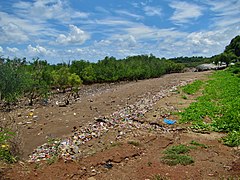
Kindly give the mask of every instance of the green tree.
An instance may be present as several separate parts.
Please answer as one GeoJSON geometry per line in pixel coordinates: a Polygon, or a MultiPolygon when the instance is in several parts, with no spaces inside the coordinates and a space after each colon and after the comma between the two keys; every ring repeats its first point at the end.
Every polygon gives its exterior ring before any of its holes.
{"type": "Polygon", "coordinates": [[[68,67],[64,66],[57,70],[53,70],[52,73],[53,81],[53,85],[61,90],[65,93],[66,92],[66,88],[71,88],[71,90],[76,90],[76,89],[82,82],[80,78],[77,74],[73,73],[70,73],[70,69],[68,67]]]}
{"type": "Polygon", "coordinates": [[[237,36],[231,40],[230,44],[227,46],[226,47],[224,52],[226,53],[230,53],[230,52],[234,53],[237,57],[240,57],[240,35],[237,36]]]}
{"type": "Polygon", "coordinates": [[[40,60],[37,58],[38,59],[34,59],[33,63],[30,63],[27,70],[28,76],[26,85],[27,89],[26,91],[27,96],[29,99],[29,105],[33,105],[33,100],[39,98],[47,98],[48,93],[49,93],[51,82],[52,77],[49,69],[48,70],[49,66],[47,63],[47,61],[40,60]]]}
{"type": "Polygon", "coordinates": [[[230,58],[229,54],[225,53],[221,53],[219,56],[218,60],[221,62],[227,63],[226,64],[227,68],[228,67],[230,62],[231,62],[231,56],[230,58]]]}
{"type": "Polygon", "coordinates": [[[63,66],[65,67],[62,67],[58,70],[56,70],[52,71],[53,83],[54,86],[60,89],[64,92],[65,92],[67,87],[68,87],[69,83],[69,78],[68,78],[70,74],[69,69],[70,68],[63,66]]]}
{"type": "Polygon", "coordinates": [[[90,65],[86,67],[82,70],[81,75],[82,78],[85,84],[87,84],[94,83],[96,80],[96,75],[94,69],[92,65],[90,65]]]}
{"type": "Polygon", "coordinates": [[[71,73],[75,73],[81,78],[82,78],[81,75],[83,70],[91,64],[92,63],[82,60],[76,60],[71,62],[73,63],[70,65],[70,71],[71,73]]]}
{"type": "Polygon", "coordinates": [[[24,66],[26,62],[25,59],[18,59],[16,58],[12,60],[8,59],[7,58],[5,62],[3,61],[0,65],[0,100],[5,102],[9,109],[10,107],[10,103],[12,103],[16,102],[19,97],[23,94],[25,86],[25,77],[26,79],[25,73],[23,70],[23,66],[24,66]]]}

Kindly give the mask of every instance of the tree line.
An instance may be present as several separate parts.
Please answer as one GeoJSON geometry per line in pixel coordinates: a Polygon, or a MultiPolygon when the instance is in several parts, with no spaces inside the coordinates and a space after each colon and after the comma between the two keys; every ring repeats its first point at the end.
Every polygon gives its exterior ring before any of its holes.
{"type": "Polygon", "coordinates": [[[68,64],[62,63],[50,65],[46,60],[34,59],[30,63],[24,58],[16,58],[12,59],[0,57],[0,103],[7,105],[16,101],[21,97],[26,96],[29,100],[29,105],[33,105],[33,100],[38,98],[45,99],[53,89],[57,89],[61,92],[65,92],[67,90],[77,93],[80,85],[85,84],[113,82],[138,80],[159,77],[164,74],[180,72],[186,67],[193,67],[205,62],[224,62],[228,65],[231,61],[239,61],[240,57],[240,36],[236,36],[225,49],[223,53],[210,58],[200,57],[180,57],[168,59],[155,57],[152,54],[148,55],[144,55],[130,56],[123,59],[117,59],[114,57],[107,57],[95,63],[83,60],[75,60],[68,64]]]}
{"type": "Polygon", "coordinates": [[[35,59],[31,62],[27,62],[26,58],[18,58],[10,59],[1,57],[0,62],[0,102],[6,105],[10,105],[10,103],[16,102],[19,98],[24,96],[29,99],[29,105],[33,105],[33,100],[39,98],[43,99],[47,97],[52,90],[56,89],[61,92],[65,92],[69,90],[77,94],[79,86],[82,84],[103,83],[108,82],[129,81],[136,80],[159,77],[164,74],[168,73],[179,72],[183,71],[184,65],[168,60],[158,58],[152,55],[140,55],[138,56],[133,56],[118,60],[114,57],[107,57],[95,63],[83,60],[75,60],[68,64],[64,63],[50,65],[46,60],[35,59]]]}

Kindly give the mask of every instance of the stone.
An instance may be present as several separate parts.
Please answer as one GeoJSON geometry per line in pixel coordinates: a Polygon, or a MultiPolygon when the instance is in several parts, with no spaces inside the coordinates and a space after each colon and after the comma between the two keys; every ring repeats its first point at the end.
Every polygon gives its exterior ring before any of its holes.
{"type": "Polygon", "coordinates": [[[96,180],[96,178],[92,177],[90,177],[86,180],[96,180]]]}

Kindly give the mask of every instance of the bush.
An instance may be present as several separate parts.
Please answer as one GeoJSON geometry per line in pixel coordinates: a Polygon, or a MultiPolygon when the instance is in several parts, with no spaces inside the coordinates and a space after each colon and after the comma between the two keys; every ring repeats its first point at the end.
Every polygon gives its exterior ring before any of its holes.
{"type": "Polygon", "coordinates": [[[224,144],[229,146],[232,147],[236,146],[240,146],[240,131],[234,131],[230,132],[227,136],[223,138],[224,144]]]}
{"type": "Polygon", "coordinates": [[[6,115],[6,113],[3,113],[1,114],[2,118],[0,122],[0,160],[10,163],[16,162],[18,158],[22,153],[22,144],[21,135],[16,123],[15,122],[13,118],[9,115],[6,115]]]}
{"type": "Polygon", "coordinates": [[[10,150],[10,146],[8,142],[9,138],[10,140],[14,134],[14,133],[7,131],[1,128],[0,129],[0,160],[2,160],[9,163],[12,163],[16,161],[15,157],[13,156],[10,150]]]}
{"type": "Polygon", "coordinates": [[[192,147],[189,147],[185,145],[180,144],[182,145],[173,146],[168,148],[168,149],[162,152],[165,154],[161,159],[162,162],[171,166],[179,164],[184,165],[188,165],[194,163],[194,160],[189,156],[184,154],[189,152],[192,147]]]}

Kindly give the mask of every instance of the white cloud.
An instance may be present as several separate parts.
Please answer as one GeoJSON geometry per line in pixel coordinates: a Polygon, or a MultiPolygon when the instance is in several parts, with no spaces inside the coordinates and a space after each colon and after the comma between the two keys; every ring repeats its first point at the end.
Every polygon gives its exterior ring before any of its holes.
{"type": "Polygon", "coordinates": [[[82,44],[91,37],[90,36],[87,32],[86,32],[82,30],[76,26],[72,25],[69,25],[70,31],[71,32],[66,35],[64,34],[60,34],[56,40],[57,43],[64,44],[71,44],[69,43],[78,44],[82,44]]]}
{"type": "Polygon", "coordinates": [[[38,45],[35,47],[31,46],[33,45],[28,45],[27,48],[27,53],[28,53],[32,56],[50,56],[54,53],[51,51],[46,49],[46,48],[39,45],[38,45]]]}
{"type": "Polygon", "coordinates": [[[5,12],[4,8],[0,8],[0,35],[1,43],[7,43],[5,44],[16,43],[30,42],[39,43],[49,43],[49,40],[54,40],[60,32],[54,25],[65,25],[71,23],[80,19],[87,18],[89,14],[83,12],[77,11],[70,7],[69,2],[65,0],[36,0],[32,2],[28,1],[19,1],[8,7],[11,8],[11,12],[5,12]],[[48,22],[55,20],[54,24],[48,22]]]}
{"type": "Polygon", "coordinates": [[[115,12],[118,14],[127,16],[137,19],[137,20],[142,19],[143,19],[143,16],[128,12],[129,11],[123,10],[116,10],[115,12]]]}
{"type": "Polygon", "coordinates": [[[4,51],[2,47],[0,45],[0,53],[4,53],[4,51]]]}
{"type": "Polygon", "coordinates": [[[210,10],[214,12],[215,14],[215,15],[212,19],[213,23],[212,26],[221,27],[219,28],[224,27],[235,26],[240,24],[240,1],[233,0],[225,1],[219,0],[221,1],[211,1],[207,0],[206,3],[206,4],[210,6],[210,10]]]}
{"type": "Polygon", "coordinates": [[[117,18],[107,18],[99,20],[98,21],[97,19],[95,23],[99,25],[103,25],[114,26],[121,26],[119,25],[124,26],[132,26],[136,24],[136,23],[133,22],[128,20],[117,18]]]}
{"type": "MultiPolygon", "coordinates": [[[[29,39],[26,33],[21,27],[16,24],[9,22],[11,23],[6,24],[1,27],[0,28],[0,38],[2,43],[10,43],[14,42],[15,43],[19,43],[24,42],[29,40],[29,39]]],[[[0,21],[1,23],[1,19],[0,21]]]]}
{"type": "Polygon", "coordinates": [[[163,29],[150,27],[142,24],[140,24],[127,28],[125,28],[126,32],[132,35],[137,39],[144,40],[157,40],[161,38],[166,38],[173,37],[177,38],[186,36],[186,33],[178,31],[173,28],[163,29]]]}
{"type": "Polygon", "coordinates": [[[239,15],[240,1],[236,0],[230,0],[226,1],[221,0],[217,1],[208,1],[210,0],[206,1],[207,4],[211,6],[211,8],[210,9],[215,12],[216,12],[218,16],[226,16],[239,15]]]}
{"type": "Polygon", "coordinates": [[[30,19],[24,19],[14,15],[3,12],[0,11],[0,25],[1,23],[0,30],[0,38],[2,43],[20,43],[30,41],[34,41],[39,39],[46,38],[49,40],[50,35],[51,36],[55,36],[58,31],[50,27],[46,24],[42,24],[37,21],[33,21],[29,18],[30,19]]]}
{"type": "Polygon", "coordinates": [[[6,48],[8,52],[12,53],[16,53],[20,50],[18,48],[14,47],[12,48],[8,47],[6,48]]]}
{"type": "Polygon", "coordinates": [[[196,19],[202,15],[203,8],[195,4],[181,1],[174,1],[169,4],[169,6],[174,9],[175,9],[173,16],[169,19],[171,20],[175,23],[177,24],[188,23],[193,19],[196,19]]]}
{"type": "Polygon", "coordinates": [[[69,23],[70,20],[76,18],[84,18],[88,17],[88,13],[81,12],[73,10],[69,5],[68,1],[64,0],[35,0],[34,2],[30,2],[20,1],[16,3],[13,4],[13,6],[16,10],[17,13],[19,17],[23,17],[28,19],[30,18],[36,20],[40,22],[44,22],[49,19],[54,19],[58,20],[62,22],[65,21],[69,23]]]}
{"type": "Polygon", "coordinates": [[[104,8],[99,6],[95,7],[95,10],[101,13],[109,14],[110,12],[104,8]]]}
{"type": "Polygon", "coordinates": [[[158,7],[157,7],[148,6],[144,7],[145,14],[148,16],[161,16],[162,14],[162,9],[158,7]]]}
{"type": "Polygon", "coordinates": [[[99,46],[97,45],[102,46],[107,46],[111,44],[113,42],[109,40],[101,40],[99,41],[95,41],[94,44],[95,46],[99,46]]]}
{"type": "Polygon", "coordinates": [[[137,45],[137,41],[135,37],[133,35],[127,34],[125,35],[115,35],[111,37],[112,41],[112,45],[116,45],[118,47],[125,48],[127,49],[135,47],[137,45]]]}

